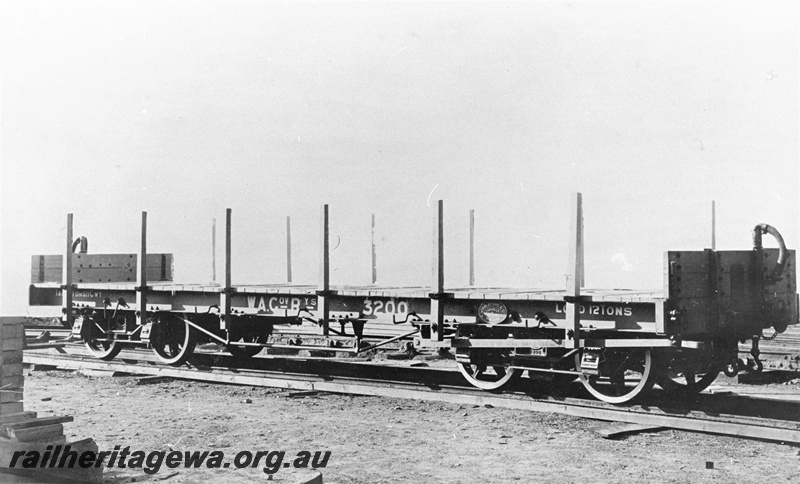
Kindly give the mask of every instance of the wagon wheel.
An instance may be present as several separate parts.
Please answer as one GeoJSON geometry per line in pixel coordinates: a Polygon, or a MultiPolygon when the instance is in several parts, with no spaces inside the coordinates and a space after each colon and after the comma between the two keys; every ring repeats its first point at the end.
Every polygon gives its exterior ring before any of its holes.
{"type": "Polygon", "coordinates": [[[196,338],[188,323],[179,319],[172,318],[170,319],[162,319],[154,323],[151,331],[150,340],[154,352],[160,361],[173,366],[179,366],[185,362],[192,354],[196,343],[196,338]]]}
{"type": "Polygon", "coordinates": [[[108,361],[114,359],[119,354],[122,349],[122,345],[115,340],[108,340],[92,339],[84,342],[85,345],[92,355],[100,359],[108,361]]]}
{"type": "Polygon", "coordinates": [[[245,343],[252,343],[265,344],[268,339],[268,335],[260,335],[248,334],[250,335],[245,335],[225,347],[233,357],[239,359],[251,358],[261,352],[264,347],[258,346],[238,346],[234,343],[240,342],[245,343]]]}
{"type": "MultiPolygon", "coordinates": [[[[600,400],[614,404],[628,403],[652,388],[655,381],[654,363],[649,349],[633,348],[635,349],[605,349],[602,354],[600,364],[600,375],[593,375],[582,373],[579,378],[584,387],[594,396],[600,400]]],[[[575,355],[576,368],[580,369],[581,361],[581,353],[575,355]]]]}
{"type": "Polygon", "coordinates": [[[82,318],[81,335],[85,345],[92,355],[100,359],[108,361],[116,357],[122,349],[122,345],[115,340],[111,339],[106,339],[106,335],[105,330],[98,326],[93,317],[86,317],[82,318]],[[99,334],[104,338],[96,338],[99,334]]]}
{"type": "Polygon", "coordinates": [[[721,371],[717,370],[712,370],[705,372],[676,372],[672,368],[668,368],[657,376],[656,382],[666,391],[677,394],[681,396],[688,396],[698,394],[710,386],[715,380],[721,371]]]}
{"type": "Polygon", "coordinates": [[[467,381],[477,388],[488,391],[494,392],[498,392],[519,378],[522,373],[521,369],[507,368],[501,365],[492,365],[481,362],[462,362],[458,362],[458,368],[467,381]]]}
{"type": "Polygon", "coordinates": [[[489,391],[500,391],[520,376],[521,371],[517,369],[507,369],[501,366],[495,366],[489,367],[482,365],[459,363],[459,369],[468,382],[477,388],[489,391]]]}

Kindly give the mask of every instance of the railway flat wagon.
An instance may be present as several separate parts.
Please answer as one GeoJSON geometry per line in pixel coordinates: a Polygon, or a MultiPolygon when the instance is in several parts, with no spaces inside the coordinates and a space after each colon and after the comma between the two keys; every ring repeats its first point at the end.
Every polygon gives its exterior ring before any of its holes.
{"type": "Polygon", "coordinates": [[[424,287],[331,286],[327,204],[322,210],[320,279],[316,285],[279,284],[231,285],[231,210],[226,211],[225,280],[218,284],[179,284],[172,282],[172,254],[147,254],[146,213],[142,213],[142,236],[137,254],[88,254],[85,238],[73,238],[72,215],[68,214],[65,255],[33,255],[30,305],[61,306],[63,323],[97,358],[113,359],[125,345],[148,345],[164,364],[180,365],[190,358],[197,342],[217,342],[238,358],[249,358],[266,348],[321,350],[359,354],[390,343],[405,342],[417,350],[428,349],[454,353],[458,369],[473,386],[489,391],[501,391],[525,373],[538,384],[559,386],[579,380],[594,397],[617,405],[632,401],[655,385],[686,396],[706,389],[721,372],[761,371],[758,341],[775,336],[798,322],[795,257],[775,228],[765,224],[754,225],[751,248],[738,251],[671,251],[664,254],[664,284],[662,292],[583,289],[583,244],[581,195],[573,194],[567,287],[560,289],[446,287],[444,276],[443,202],[439,201],[434,211],[433,283],[424,287]],[[738,358],[738,343],[752,341],[751,355],[746,361],[738,358]],[[774,237],[778,248],[764,248],[763,235],[774,237]]]}

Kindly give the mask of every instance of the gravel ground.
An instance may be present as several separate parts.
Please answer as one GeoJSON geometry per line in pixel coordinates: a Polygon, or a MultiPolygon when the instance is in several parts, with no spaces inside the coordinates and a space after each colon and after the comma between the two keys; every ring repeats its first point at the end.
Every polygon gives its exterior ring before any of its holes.
{"type": "MultiPolygon", "coordinates": [[[[606,423],[560,415],[407,400],[332,394],[319,394],[298,398],[288,397],[286,392],[271,389],[176,381],[137,386],[135,377],[89,377],[67,372],[32,372],[26,377],[25,408],[46,415],[73,415],[75,421],[64,426],[70,440],[93,437],[101,450],[112,450],[115,445],[141,451],[224,451],[229,462],[238,451],[285,451],[284,465],[290,463],[300,451],[331,451],[326,467],[320,469],[326,483],[489,482],[693,482],[800,482],[800,456],[795,446],[670,430],[636,434],[617,440],[602,439],[593,431],[606,423]]],[[[280,466],[274,474],[264,473],[266,459],[257,468],[161,468],[157,473],[147,474],[141,469],[105,469],[104,480],[110,483],[155,481],[175,483],[297,482],[313,474],[311,470],[280,466]]],[[[769,385],[769,392],[800,393],[799,385],[769,385]]]]}

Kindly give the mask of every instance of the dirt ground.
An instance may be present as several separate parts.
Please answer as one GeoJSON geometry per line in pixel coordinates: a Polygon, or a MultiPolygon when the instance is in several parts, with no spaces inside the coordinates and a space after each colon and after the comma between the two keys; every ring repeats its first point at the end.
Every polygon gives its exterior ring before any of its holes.
{"type": "MultiPolygon", "coordinates": [[[[693,482],[800,482],[799,447],[671,430],[633,435],[617,440],[605,440],[592,431],[605,423],[560,415],[407,400],[328,394],[291,398],[285,392],[272,389],[173,381],[137,386],[135,377],[88,377],[73,373],[36,371],[25,376],[25,407],[43,415],[73,415],[76,421],[64,425],[69,440],[94,437],[101,451],[119,445],[133,450],[225,451],[227,461],[238,451],[286,451],[285,463],[301,451],[331,451],[330,458],[322,472],[325,483],[366,483],[450,482],[459,483],[512,482],[693,482]]],[[[233,465],[226,469],[166,469],[149,476],[140,469],[105,469],[105,483],[160,481],[170,483],[298,482],[313,472],[284,467],[270,476],[262,468],[235,469],[233,465]]],[[[769,385],[769,392],[800,393],[800,385],[769,385]]]]}

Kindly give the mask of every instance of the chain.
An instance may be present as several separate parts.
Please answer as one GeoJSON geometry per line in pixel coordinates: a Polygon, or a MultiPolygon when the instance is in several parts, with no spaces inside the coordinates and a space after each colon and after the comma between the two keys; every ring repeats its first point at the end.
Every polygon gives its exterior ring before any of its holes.
{"type": "Polygon", "coordinates": [[[774,334],[771,336],[767,336],[763,335],[763,331],[762,329],[761,339],[768,341],[774,340],[778,335],[780,333],[776,330],[774,330],[774,334]]]}
{"type": "Polygon", "coordinates": [[[747,366],[748,370],[756,373],[760,373],[763,369],[763,364],[759,358],[760,353],[759,346],[759,337],[754,336],[750,353],[754,359],[747,361],[747,366]]]}

